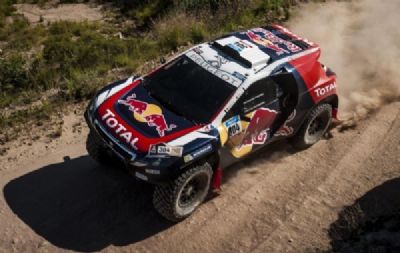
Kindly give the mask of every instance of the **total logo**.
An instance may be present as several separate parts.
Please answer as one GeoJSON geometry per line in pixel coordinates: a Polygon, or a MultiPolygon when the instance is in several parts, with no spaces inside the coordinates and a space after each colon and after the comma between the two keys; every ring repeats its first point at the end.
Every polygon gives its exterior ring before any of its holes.
{"type": "Polygon", "coordinates": [[[173,130],[177,126],[173,124],[168,125],[163,114],[162,115],[162,110],[159,106],[142,101],[136,99],[136,94],[132,94],[123,100],[118,100],[118,103],[127,106],[133,113],[134,118],[138,121],[143,123],[147,123],[151,127],[155,127],[160,137],[162,137],[166,134],[164,133],[173,130]]]}
{"type": "Polygon", "coordinates": [[[336,89],[336,83],[334,82],[332,83],[320,88],[321,87],[316,88],[314,91],[318,98],[319,97],[324,96],[326,94],[330,92],[335,89],[336,89]]]}
{"type": "Polygon", "coordinates": [[[109,128],[113,129],[118,136],[123,139],[129,144],[136,150],[137,150],[136,144],[138,140],[138,138],[137,137],[133,137],[133,134],[129,131],[121,124],[118,121],[115,117],[114,113],[108,109],[106,109],[106,112],[101,118],[106,124],[109,128]]]}

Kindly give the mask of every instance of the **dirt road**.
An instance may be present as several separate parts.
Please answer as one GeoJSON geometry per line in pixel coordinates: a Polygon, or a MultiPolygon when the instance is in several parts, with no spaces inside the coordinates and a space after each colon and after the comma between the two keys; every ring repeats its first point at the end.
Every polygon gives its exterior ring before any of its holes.
{"type": "Polygon", "coordinates": [[[337,218],[337,214],[345,205],[349,205],[368,191],[388,180],[400,177],[400,103],[393,103],[383,107],[375,114],[354,129],[343,132],[332,130],[333,138],[322,141],[308,150],[296,153],[285,143],[276,144],[259,155],[226,170],[222,194],[208,201],[193,216],[181,223],[175,225],[167,222],[157,215],[151,205],[152,188],[129,177],[124,172],[99,167],[86,154],[84,147],[85,127],[82,132],[72,133],[72,126],[82,119],[73,115],[66,118],[63,136],[44,152],[33,144],[33,151],[20,154],[18,159],[6,164],[5,157],[1,161],[2,167],[0,183],[3,194],[0,199],[0,252],[53,252],[69,250],[82,251],[170,252],[302,252],[328,248],[330,239],[328,233],[329,227],[337,218]]]}
{"type": "MultiPolygon", "coordinates": [[[[400,184],[394,184],[394,192],[383,191],[382,185],[399,181],[400,175],[400,102],[388,103],[381,94],[366,103],[346,95],[357,89],[367,98],[378,93],[366,94],[365,90],[371,86],[380,87],[378,83],[371,83],[366,87],[353,87],[346,85],[345,73],[350,72],[348,65],[334,59],[341,49],[336,48],[328,53],[327,62],[341,76],[342,93],[348,107],[361,105],[362,110],[356,107],[365,114],[372,109],[377,110],[366,119],[359,122],[355,128],[344,131],[332,130],[332,138],[320,142],[306,151],[296,152],[286,143],[275,144],[258,155],[225,170],[222,194],[211,199],[192,216],[180,224],[171,224],[159,216],[151,206],[152,187],[128,177],[123,171],[100,167],[88,157],[84,146],[87,130],[80,115],[72,114],[65,116],[62,136],[56,140],[50,141],[45,138],[35,141],[28,140],[13,143],[6,155],[0,157],[0,187],[2,191],[0,198],[0,252],[61,252],[65,251],[146,252],[219,252],[317,252],[329,249],[335,230],[332,225],[338,223],[338,215],[349,206],[355,206],[372,192],[379,192],[378,197],[359,208],[366,206],[378,210],[388,207],[379,204],[386,199],[400,194],[400,184]]],[[[315,41],[322,42],[329,37],[320,32],[315,41]]],[[[325,15],[328,21],[335,22],[335,15],[325,15]]],[[[310,40],[317,29],[310,29],[310,40]]],[[[326,52],[331,47],[321,43],[326,52]]],[[[386,72],[381,71],[391,77],[394,72],[386,72]]],[[[398,202],[385,201],[393,206],[398,202]]],[[[352,28],[360,27],[348,22],[352,28]]],[[[364,64],[362,58],[356,66],[364,64]]],[[[334,45],[342,44],[334,39],[334,45]]],[[[304,24],[298,21],[298,27],[304,24]]],[[[334,13],[341,13],[332,8],[334,13]]],[[[363,2],[377,3],[367,0],[363,2]]]]}

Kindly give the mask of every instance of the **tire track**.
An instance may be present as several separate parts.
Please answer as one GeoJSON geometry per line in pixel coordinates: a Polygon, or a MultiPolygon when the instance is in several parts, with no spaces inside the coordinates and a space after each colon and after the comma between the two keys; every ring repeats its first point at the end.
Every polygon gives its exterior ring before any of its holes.
{"type": "MultiPolygon", "coordinates": [[[[356,171],[373,151],[383,143],[386,130],[389,130],[396,117],[398,109],[395,105],[390,107],[386,107],[371,120],[378,123],[370,126],[361,127],[357,130],[335,135],[333,139],[317,145],[309,150],[282,158],[280,161],[255,165],[267,169],[267,173],[260,173],[246,184],[246,187],[240,187],[241,175],[231,180],[239,180],[230,184],[224,193],[237,186],[245,191],[237,196],[231,195],[227,196],[223,195],[202,207],[200,212],[190,219],[196,223],[198,219],[201,225],[192,228],[190,221],[184,225],[189,234],[178,229],[164,236],[161,241],[157,242],[158,247],[148,247],[149,252],[164,249],[168,252],[184,252],[188,250],[195,252],[251,252],[256,249],[265,253],[265,244],[279,230],[292,218],[299,208],[309,207],[306,217],[302,217],[304,224],[317,223],[321,217],[320,213],[325,213],[324,209],[332,210],[338,204],[332,203],[328,204],[321,196],[311,197],[322,189],[331,188],[338,182],[347,182],[346,178],[353,178],[357,175],[348,175],[350,171],[356,171]],[[169,243],[165,249],[165,241],[180,241],[179,248],[169,243]],[[314,213],[311,208],[322,204],[327,205],[314,213]],[[359,131],[363,131],[361,136],[357,136],[359,131]],[[220,211],[215,211],[218,206],[220,211]],[[343,170],[352,167],[347,171],[343,170]]],[[[348,188],[337,190],[334,195],[344,196],[348,188]]],[[[356,196],[349,196],[351,200],[356,196]]],[[[284,243],[285,239],[279,242],[284,243]]]]}
{"type": "Polygon", "coordinates": [[[283,252],[305,252],[316,248],[320,249],[328,245],[329,239],[327,234],[323,233],[336,218],[336,214],[344,205],[348,205],[361,195],[373,187],[394,176],[400,176],[400,169],[395,167],[383,169],[376,166],[384,163],[375,164],[371,167],[371,161],[375,161],[377,157],[381,157],[386,151],[386,156],[389,156],[388,162],[391,164],[390,158],[395,158],[399,153],[393,145],[399,144],[400,140],[400,123],[399,119],[400,113],[400,103],[385,106],[372,120],[377,124],[370,125],[362,134],[355,145],[351,147],[351,152],[347,154],[340,161],[324,183],[319,186],[314,193],[307,197],[301,207],[293,213],[291,219],[280,227],[266,240],[258,245],[255,251],[251,250],[253,252],[267,252],[278,249],[283,252]],[[387,153],[387,147],[392,151],[387,153]],[[311,239],[307,243],[305,238],[311,239]],[[287,240],[293,243],[284,243],[287,240]],[[390,172],[390,176],[384,176],[390,172]]]}

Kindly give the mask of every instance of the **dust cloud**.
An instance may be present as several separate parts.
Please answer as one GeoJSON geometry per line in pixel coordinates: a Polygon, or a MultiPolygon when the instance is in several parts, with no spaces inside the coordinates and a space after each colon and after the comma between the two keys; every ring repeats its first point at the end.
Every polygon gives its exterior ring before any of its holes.
{"type": "Polygon", "coordinates": [[[400,99],[400,1],[396,0],[358,0],[341,2],[331,1],[321,4],[306,4],[294,16],[289,25],[290,29],[304,37],[321,45],[322,51],[321,62],[330,67],[337,73],[340,102],[339,117],[349,124],[354,124],[359,120],[364,118],[372,111],[387,103],[400,99]]]}

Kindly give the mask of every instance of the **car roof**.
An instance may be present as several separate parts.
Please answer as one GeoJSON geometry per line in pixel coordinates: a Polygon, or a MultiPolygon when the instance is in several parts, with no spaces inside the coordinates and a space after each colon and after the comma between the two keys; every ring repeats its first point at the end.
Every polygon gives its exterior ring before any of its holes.
{"type": "Polygon", "coordinates": [[[270,64],[284,58],[295,55],[317,46],[316,44],[301,38],[282,26],[274,25],[250,29],[245,31],[232,33],[220,39],[218,39],[214,42],[215,46],[231,55],[239,55],[238,60],[242,60],[244,62],[248,61],[246,65],[249,67],[256,67],[257,65],[266,63],[270,64]],[[268,62],[258,60],[263,57],[268,62]]]}
{"type": "Polygon", "coordinates": [[[202,67],[214,74],[225,80],[233,86],[246,88],[251,83],[257,80],[265,77],[271,74],[275,67],[277,67],[292,60],[317,51],[319,52],[319,46],[294,34],[287,29],[277,25],[255,28],[244,31],[232,33],[222,37],[214,41],[196,46],[186,51],[185,55],[202,67]]]}

